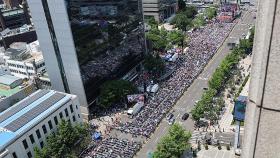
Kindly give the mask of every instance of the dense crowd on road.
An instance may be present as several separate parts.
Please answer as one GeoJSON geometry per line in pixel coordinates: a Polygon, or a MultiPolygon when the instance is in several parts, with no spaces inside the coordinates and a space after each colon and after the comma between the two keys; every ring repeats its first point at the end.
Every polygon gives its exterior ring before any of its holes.
{"type": "MultiPolygon", "coordinates": [[[[195,30],[187,34],[190,38],[188,46],[189,48],[186,53],[181,53],[176,62],[176,69],[170,77],[165,81],[160,83],[160,88],[156,94],[151,96],[148,98],[144,108],[129,122],[118,122],[114,124],[112,128],[119,130],[122,132],[129,133],[135,136],[144,136],[149,137],[165,115],[177,101],[186,89],[190,86],[193,81],[200,73],[206,65],[209,60],[210,60],[229,33],[233,27],[235,23],[212,23],[200,29],[195,30]]],[[[82,157],[87,157],[103,158],[108,157],[112,158],[123,157],[128,158],[133,157],[136,152],[140,150],[141,144],[139,143],[122,139],[108,137],[100,141],[91,148],[85,151],[82,157]]]]}
{"type": "Polygon", "coordinates": [[[147,102],[144,109],[136,115],[132,121],[124,123],[120,123],[114,127],[114,128],[123,132],[130,133],[134,135],[142,135],[148,137],[155,129],[161,120],[174,104],[177,100],[190,85],[203,69],[206,65],[209,60],[210,60],[229,33],[234,25],[234,23],[211,23],[203,28],[192,31],[189,35],[190,39],[189,46],[187,53],[181,54],[179,58],[176,62],[177,66],[176,70],[169,79],[160,84],[161,87],[157,94],[150,98],[147,102]]]}
{"type": "Polygon", "coordinates": [[[97,145],[93,147],[93,150],[88,150],[85,154],[84,152],[83,157],[88,158],[128,158],[132,158],[137,151],[140,150],[141,144],[138,142],[130,141],[122,139],[114,138],[110,137],[103,140],[97,145]]]}

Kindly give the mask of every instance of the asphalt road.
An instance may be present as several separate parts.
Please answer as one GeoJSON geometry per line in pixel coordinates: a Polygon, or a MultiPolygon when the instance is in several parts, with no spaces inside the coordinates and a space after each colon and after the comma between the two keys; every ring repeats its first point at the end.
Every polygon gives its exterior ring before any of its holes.
{"type": "MultiPolygon", "coordinates": [[[[253,25],[255,20],[254,19],[255,12],[248,11],[244,13],[244,14],[240,20],[233,29],[229,36],[222,45],[218,51],[212,59],[204,69],[204,70],[188,89],[181,97],[173,108],[174,112],[173,113],[176,118],[176,122],[180,123],[184,128],[190,131],[194,131],[194,124],[191,118],[186,121],[182,121],[181,118],[182,115],[187,112],[189,113],[193,107],[195,103],[195,101],[200,99],[203,92],[203,87],[208,87],[207,83],[209,79],[222,60],[230,51],[227,45],[227,41],[231,38],[241,38],[244,33],[246,35],[249,30],[249,25],[253,25]]],[[[167,119],[163,119],[156,130],[143,146],[141,150],[136,154],[135,158],[146,158],[149,152],[153,152],[156,148],[157,144],[163,135],[167,134],[169,126],[166,120],[167,119]]]]}

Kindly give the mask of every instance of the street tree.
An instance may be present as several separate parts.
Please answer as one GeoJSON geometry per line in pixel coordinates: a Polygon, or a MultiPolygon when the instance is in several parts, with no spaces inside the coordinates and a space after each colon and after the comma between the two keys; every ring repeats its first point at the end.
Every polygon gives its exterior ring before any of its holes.
{"type": "Polygon", "coordinates": [[[175,25],[175,27],[183,31],[186,31],[189,27],[190,29],[191,23],[191,19],[189,18],[188,17],[185,13],[186,12],[182,12],[177,14],[176,15],[171,22],[171,24],[175,25]]]}
{"type": "Polygon", "coordinates": [[[190,19],[194,19],[198,12],[197,9],[197,7],[193,5],[190,5],[186,6],[185,10],[183,12],[187,17],[188,18],[190,19]]]}
{"type": "Polygon", "coordinates": [[[214,7],[210,7],[206,9],[204,13],[208,20],[209,19],[210,20],[214,18],[217,14],[217,9],[214,7]]]}
{"type": "Polygon", "coordinates": [[[153,50],[154,50],[158,52],[160,51],[164,51],[165,50],[168,43],[167,38],[167,31],[163,29],[159,30],[156,28],[152,28],[151,31],[148,32],[146,36],[149,41],[151,41],[153,50]]]}
{"type": "Polygon", "coordinates": [[[184,128],[177,123],[176,123],[170,127],[167,135],[163,137],[157,146],[156,150],[153,155],[153,158],[177,158],[182,156],[183,152],[189,149],[190,147],[190,143],[189,145],[188,141],[191,137],[191,133],[186,131],[184,128]]]}
{"type": "Polygon", "coordinates": [[[150,75],[151,73],[151,76],[155,77],[159,77],[163,72],[165,68],[165,66],[164,62],[157,53],[155,56],[151,54],[150,54],[146,56],[143,63],[145,70],[149,72],[150,75]]]}
{"type": "Polygon", "coordinates": [[[186,8],[186,2],[183,0],[178,0],[178,10],[181,11],[185,10],[186,8]]]}
{"type": "Polygon", "coordinates": [[[131,82],[123,80],[112,80],[104,83],[101,87],[100,95],[98,103],[101,107],[106,108],[110,107],[114,103],[123,101],[126,95],[136,92],[136,88],[131,82]]]}
{"type": "Polygon", "coordinates": [[[64,157],[75,157],[76,154],[75,151],[76,148],[81,148],[80,143],[84,141],[88,141],[89,135],[86,128],[82,127],[86,125],[78,125],[74,126],[68,121],[62,120],[59,124],[58,128],[56,133],[50,134],[47,138],[46,144],[44,146],[41,150],[38,148],[34,148],[35,156],[33,157],[37,158],[41,157],[39,158],[64,157]]]}
{"type": "Polygon", "coordinates": [[[176,45],[183,47],[185,40],[187,35],[185,34],[184,33],[184,32],[176,30],[172,31],[168,34],[168,39],[171,44],[176,45]]]}
{"type": "Polygon", "coordinates": [[[250,54],[252,51],[253,43],[252,41],[251,43],[249,39],[241,39],[239,43],[239,48],[245,52],[246,54],[250,54]]]}
{"type": "Polygon", "coordinates": [[[205,19],[203,14],[201,14],[199,15],[192,20],[192,24],[194,28],[198,28],[204,26],[206,24],[205,19]]]}

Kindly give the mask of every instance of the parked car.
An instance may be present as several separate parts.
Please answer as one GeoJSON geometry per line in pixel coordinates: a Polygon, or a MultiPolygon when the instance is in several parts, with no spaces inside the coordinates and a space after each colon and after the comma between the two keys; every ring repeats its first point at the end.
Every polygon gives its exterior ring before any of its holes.
{"type": "Polygon", "coordinates": [[[169,120],[168,124],[170,125],[174,124],[175,120],[175,118],[173,117],[169,120]]]}
{"type": "Polygon", "coordinates": [[[173,113],[169,113],[166,118],[167,120],[168,121],[174,117],[174,114],[173,113]]]}
{"type": "Polygon", "coordinates": [[[188,112],[187,114],[186,112],[184,115],[183,113],[182,120],[187,120],[189,116],[188,112]]]}

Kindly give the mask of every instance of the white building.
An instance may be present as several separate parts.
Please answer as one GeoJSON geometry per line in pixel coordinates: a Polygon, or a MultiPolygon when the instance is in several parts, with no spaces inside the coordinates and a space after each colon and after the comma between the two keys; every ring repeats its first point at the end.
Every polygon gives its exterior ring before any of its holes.
{"type": "Polygon", "coordinates": [[[22,78],[32,79],[33,78],[39,74],[46,72],[45,68],[45,64],[42,53],[39,48],[39,44],[38,41],[36,41],[29,44],[27,44],[24,42],[16,42],[10,45],[10,49],[9,47],[4,53],[1,53],[2,63],[2,69],[6,69],[13,75],[22,78]]]}
{"type": "Polygon", "coordinates": [[[34,153],[33,148],[36,146],[42,148],[45,142],[48,135],[57,130],[57,126],[59,122],[63,119],[68,120],[73,124],[82,122],[80,114],[80,105],[77,96],[69,94],[59,92],[51,90],[39,90],[34,93],[3,112],[0,115],[0,158],[27,158],[34,157],[34,153]]]}

